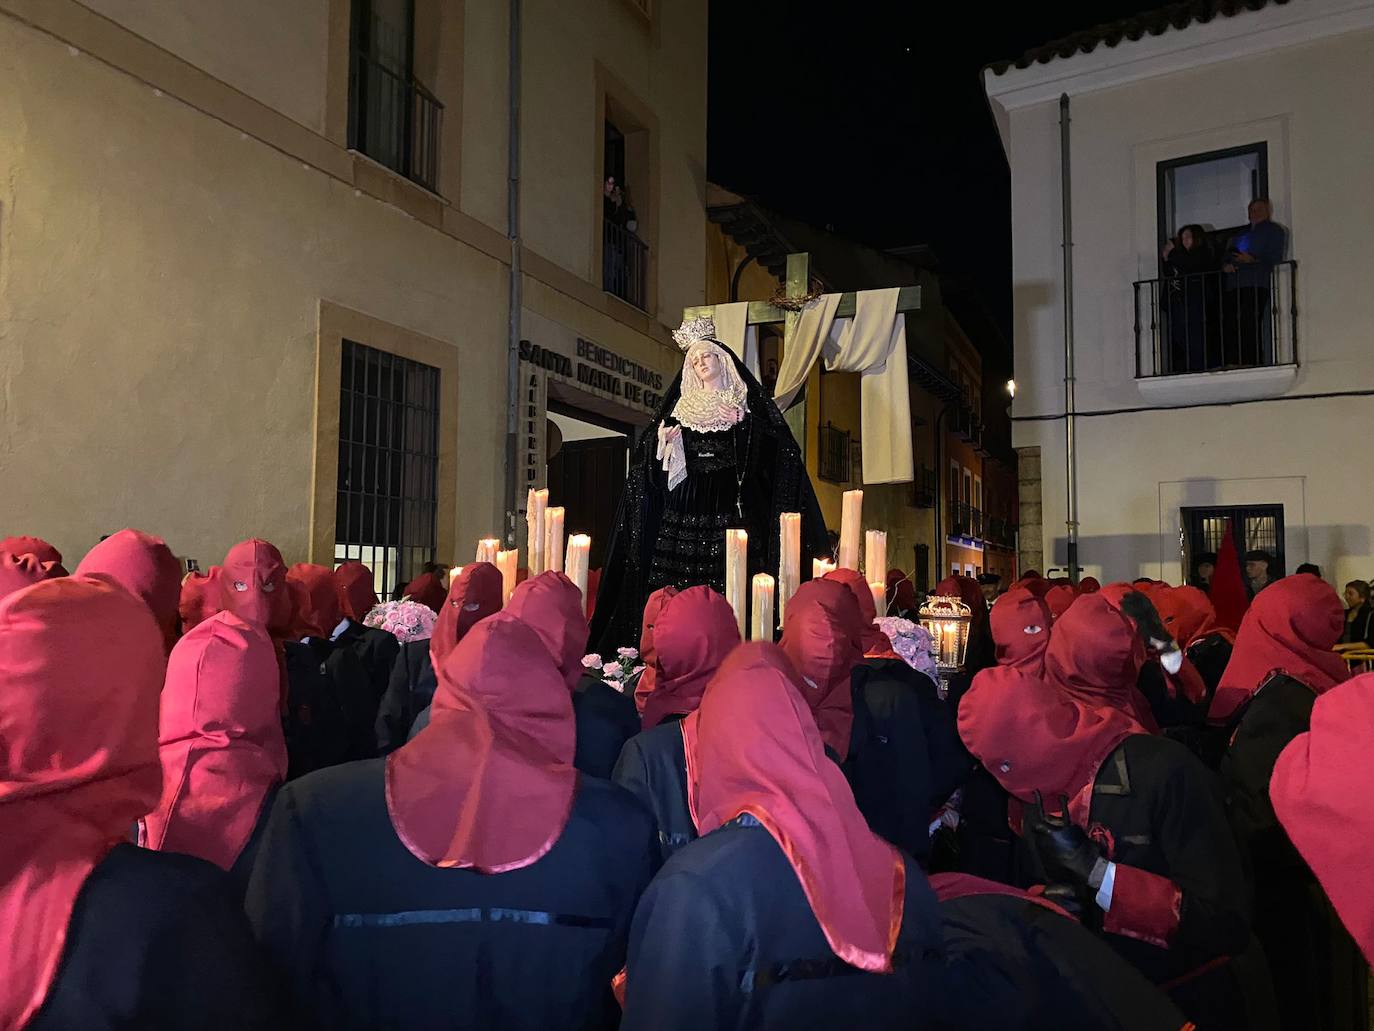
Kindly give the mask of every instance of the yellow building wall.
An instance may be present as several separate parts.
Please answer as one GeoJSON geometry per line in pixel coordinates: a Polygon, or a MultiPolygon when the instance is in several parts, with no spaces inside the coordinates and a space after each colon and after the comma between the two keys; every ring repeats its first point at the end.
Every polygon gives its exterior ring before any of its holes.
{"type": "Polygon", "coordinates": [[[505,268],[500,262],[229,127],[27,26],[0,15],[0,252],[0,431],[6,487],[0,510],[7,531],[40,533],[77,558],[103,534],[131,524],[164,535],[177,553],[213,563],[235,540],[257,534],[277,542],[290,562],[307,558],[315,426],[316,337],[321,299],[448,343],[460,352],[457,441],[464,497],[451,532],[468,540],[498,524],[504,423],[505,268]]]}
{"type": "MultiPolygon", "coordinates": [[[[164,535],[177,553],[209,564],[250,533],[274,540],[289,561],[328,558],[330,513],[316,473],[335,459],[336,441],[318,361],[337,362],[338,337],[321,312],[346,311],[348,325],[374,328],[374,346],[433,356],[445,373],[441,481],[440,560],[461,560],[477,537],[501,532],[504,503],[508,246],[506,220],[507,6],[483,0],[417,0],[416,68],[445,104],[438,197],[346,149],[348,0],[305,0],[282,7],[259,0],[200,0],[150,6],[123,0],[0,0],[0,462],[7,486],[0,494],[0,532],[43,534],[74,562],[105,533],[130,524],[164,535]]],[[[705,1],[670,5],[648,23],[628,4],[526,5],[524,163],[528,171],[524,306],[671,378],[681,362],[664,326],[703,296],[704,233],[700,175],[705,153],[705,1]],[[599,131],[585,99],[597,97],[596,67],[610,68],[654,109],[662,167],[656,255],[661,322],[603,294],[597,261],[599,131]],[[591,49],[553,46],[559,23],[595,21],[591,49]],[[669,29],[674,51],[701,53],[666,74],[653,62],[669,29]],[[562,177],[584,174],[577,203],[563,207],[562,177]],[[577,93],[578,120],[560,102],[577,93]]]]}

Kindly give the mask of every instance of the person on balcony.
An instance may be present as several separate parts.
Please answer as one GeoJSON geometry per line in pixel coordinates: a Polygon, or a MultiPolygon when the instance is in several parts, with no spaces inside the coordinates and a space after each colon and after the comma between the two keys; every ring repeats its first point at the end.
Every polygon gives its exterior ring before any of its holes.
{"type": "Polygon", "coordinates": [[[1220,329],[1218,267],[1217,257],[1202,225],[1190,224],[1181,228],[1175,238],[1167,242],[1162,252],[1165,281],[1163,295],[1168,323],[1168,364],[1165,371],[1171,374],[1204,371],[1220,363],[1218,343],[1220,329]]]}
{"type": "Polygon", "coordinates": [[[1255,198],[1248,206],[1249,227],[1228,241],[1223,269],[1223,318],[1226,364],[1246,366],[1271,364],[1274,356],[1272,335],[1266,331],[1270,309],[1273,268],[1284,260],[1287,240],[1286,230],[1272,220],[1272,204],[1267,198],[1255,198]]]}

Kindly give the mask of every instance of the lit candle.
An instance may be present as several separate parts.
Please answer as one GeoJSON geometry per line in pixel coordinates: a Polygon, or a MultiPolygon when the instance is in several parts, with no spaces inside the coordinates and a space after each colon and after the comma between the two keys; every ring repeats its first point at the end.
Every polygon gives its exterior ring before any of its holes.
{"type": "Polygon", "coordinates": [[[726,529],[725,534],[725,589],[726,599],[734,610],[741,638],[746,639],[748,614],[746,595],[747,571],[747,553],[748,539],[747,532],[742,529],[726,529]]]}
{"type": "Polygon", "coordinates": [[[772,641],[774,624],[773,616],[775,580],[770,574],[760,572],[754,575],[752,582],[752,640],[772,641]]]}
{"type": "Polygon", "coordinates": [[[886,532],[879,530],[867,530],[865,534],[865,559],[864,572],[868,581],[872,582],[885,579],[887,570],[886,543],[886,532]]]}
{"type": "Polygon", "coordinates": [[[783,512],[780,516],[780,564],[777,588],[777,608],[780,622],[785,616],[785,609],[787,602],[796,591],[800,583],[800,540],[801,518],[799,513],[783,512]]]}
{"type": "Polygon", "coordinates": [[[546,534],[545,555],[547,562],[547,569],[551,571],[562,572],[564,568],[564,529],[565,507],[549,507],[545,515],[545,530],[546,534]]]}
{"type": "Polygon", "coordinates": [[[869,581],[869,587],[872,593],[877,614],[880,617],[887,615],[886,586],[885,582],[873,581],[869,581]]]}
{"type": "Polygon", "coordinates": [[[815,558],[813,561],[813,568],[812,579],[819,579],[836,569],[836,563],[825,559],[815,558]]]}
{"type": "Polygon", "coordinates": [[[573,534],[568,539],[564,572],[578,586],[583,598],[583,611],[586,611],[590,541],[590,536],[585,534],[573,534]]]}
{"type": "Polygon", "coordinates": [[[859,550],[861,537],[863,490],[851,490],[843,493],[839,551],[837,558],[839,567],[858,570],[860,555],[859,550]]]}
{"type": "Polygon", "coordinates": [[[496,556],[496,564],[502,575],[503,581],[503,604],[509,601],[516,584],[519,549],[499,550],[496,556]]]}
{"type": "Polygon", "coordinates": [[[479,540],[477,544],[475,561],[495,564],[501,543],[499,539],[493,538],[485,538],[479,540]]]}
{"type": "Polygon", "coordinates": [[[545,517],[549,496],[548,488],[536,490],[529,489],[527,503],[527,540],[529,573],[531,577],[538,575],[544,571],[545,554],[545,517]]]}

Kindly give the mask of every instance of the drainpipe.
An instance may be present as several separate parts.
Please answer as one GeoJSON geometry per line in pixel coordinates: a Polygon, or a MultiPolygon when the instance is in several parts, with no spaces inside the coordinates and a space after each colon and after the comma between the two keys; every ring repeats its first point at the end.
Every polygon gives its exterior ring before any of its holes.
{"type": "Polygon", "coordinates": [[[1062,210],[1062,238],[1064,297],[1064,329],[1066,476],[1067,501],[1066,506],[1067,553],[1068,578],[1075,583],[1079,580],[1078,543],[1078,494],[1076,465],[1074,331],[1070,138],[1070,101],[1067,94],[1062,94],[1059,103],[1060,111],[1062,210]]]}
{"type": "Polygon", "coordinates": [[[519,350],[521,335],[522,275],[520,220],[520,110],[521,88],[521,0],[509,0],[508,163],[508,236],[511,248],[508,297],[509,308],[507,369],[508,373],[505,480],[505,538],[507,548],[515,548],[518,498],[516,461],[518,453],[519,397],[519,350]]]}

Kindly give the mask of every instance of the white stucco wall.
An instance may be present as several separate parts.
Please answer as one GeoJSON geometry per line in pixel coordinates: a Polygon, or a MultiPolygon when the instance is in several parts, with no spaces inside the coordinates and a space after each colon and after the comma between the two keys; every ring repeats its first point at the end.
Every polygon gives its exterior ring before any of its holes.
{"type": "MultiPolygon", "coordinates": [[[[1073,77],[1074,61],[1129,64],[1143,48],[1181,47],[1196,28],[1050,65],[1071,95],[1077,408],[1086,412],[1156,406],[1159,400],[1143,396],[1135,378],[1133,281],[1156,275],[1156,163],[1165,160],[1263,140],[1268,144],[1269,184],[1277,221],[1290,229],[1289,254],[1299,262],[1299,368],[1284,397],[1374,389],[1374,292],[1367,288],[1368,241],[1374,237],[1369,171],[1374,159],[1374,31],[1364,27],[1316,39],[1288,27],[1286,45],[1108,87],[1073,77]]],[[[1082,418],[1078,421],[1082,564],[1107,576],[1177,575],[1179,505],[1284,503],[1290,567],[1310,558],[1336,579],[1374,576],[1374,479],[1353,456],[1374,425],[1374,396],[1339,399],[1290,400],[1082,418]]],[[[1024,420],[1064,412],[1059,108],[1052,96],[1022,107],[1007,83],[988,77],[1012,169],[1016,445],[1043,447],[1045,564],[1064,563],[1064,422],[1024,420]]],[[[1266,26],[1245,16],[1215,22],[1198,41],[1266,26]]],[[[1294,19],[1303,9],[1286,8],[1265,17],[1294,19]]],[[[1304,10],[1318,13],[1339,3],[1323,1],[1304,10]]]]}

